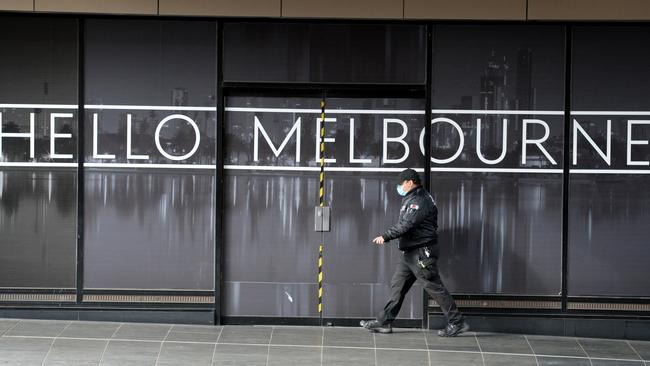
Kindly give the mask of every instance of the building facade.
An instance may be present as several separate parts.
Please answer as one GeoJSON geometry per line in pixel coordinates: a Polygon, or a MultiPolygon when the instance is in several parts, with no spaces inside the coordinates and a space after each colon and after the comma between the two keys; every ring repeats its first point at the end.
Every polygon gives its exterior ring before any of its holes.
{"type": "MultiPolygon", "coordinates": [[[[402,3],[402,19],[363,20],[319,19],[243,18],[164,16],[151,17],[98,14],[42,14],[37,7],[0,15],[0,316],[32,316],[228,323],[348,324],[373,315],[388,296],[390,276],[401,253],[393,246],[376,247],[369,241],[396,219],[400,202],[395,190],[397,172],[410,166],[420,171],[439,206],[441,274],[465,311],[486,324],[523,314],[559,326],[589,316],[614,321],[624,336],[650,328],[644,320],[650,310],[647,225],[650,220],[650,101],[650,53],[644,46],[650,38],[650,27],[643,23],[553,21],[483,21],[405,20],[408,1],[402,3]],[[320,190],[321,126],[324,130],[324,205],[331,208],[330,231],[315,231],[320,190]],[[319,250],[322,244],[322,279],[319,284],[319,250]]],[[[411,292],[399,317],[405,325],[441,320],[418,287],[411,292]]],[[[527,19],[537,5],[528,3],[527,19]]]]}

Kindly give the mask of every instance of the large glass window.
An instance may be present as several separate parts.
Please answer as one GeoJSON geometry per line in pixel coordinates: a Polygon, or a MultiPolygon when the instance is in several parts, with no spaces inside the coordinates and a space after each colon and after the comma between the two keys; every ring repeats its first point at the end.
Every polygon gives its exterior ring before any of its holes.
{"type": "Polygon", "coordinates": [[[561,259],[564,80],[564,28],[557,26],[482,26],[449,25],[435,27],[433,79],[433,118],[431,122],[431,189],[439,204],[440,266],[444,279],[453,292],[467,293],[558,295],[561,287],[561,259]]]}
{"type": "Polygon", "coordinates": [[[216,119],[215,75],[216,31],[215,22],[202,21],[112,20],[95,19],[86,21],[85,54],[86,151],[85,162],[85,289],[102,289],[212,290],[214,286],[216,119]]]}
{"type": "Polygon", "coordinates": [[[650,146],[650,101],[647,97],[650,93],[650,51],[644,46],[650,39],[650,30],[646,27],[632,26],[604,27],[582,26],[574,29],[573,38],[571,142],[570,155],[571,167],[569,205],[569,245],[568,284],[569,294],[575,296],[648,296],[650,289],[647,270],[650,253],[647,236],[650,219],[647,203],[650,199],[650,146]]]}
{"type": "Polygon", "coordinates": [[[426,27],[411,25],[329,24],[271,23],[226,23],[224,27],[224,81],[274,82],[330,82],[353,83],[424,83],[426,56],[426,27]]]}
{"type": "Polygon", "coordinates": [[[77,57],[78,40],[77,20],[42,18],[0,17],[0,44],[3,50],[0,64],[0,287],[19,288],[75,288],[77,184],[77,57]]]}

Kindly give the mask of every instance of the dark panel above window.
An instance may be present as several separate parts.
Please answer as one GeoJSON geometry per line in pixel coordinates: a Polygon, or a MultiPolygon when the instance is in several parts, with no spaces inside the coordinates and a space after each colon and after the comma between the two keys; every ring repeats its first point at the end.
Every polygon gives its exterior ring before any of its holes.
{"type": "Polygon", "coordinates": [[[426,27],[417,25],[323,24],[232,23],[226,23],[224,29],[224,80],[246,82],[382,83],[399,84],[423,84],[425,80],[426,48],[426,27]]]}
{"type": "Polygon", "coordinates": [[[0,103],[17,103],[32,104],[37,103],[70,104],[76,103],[77,97],[77,21],[73,19],[36,18],[4,16],[0,19],[0,72],[0,103]]]}

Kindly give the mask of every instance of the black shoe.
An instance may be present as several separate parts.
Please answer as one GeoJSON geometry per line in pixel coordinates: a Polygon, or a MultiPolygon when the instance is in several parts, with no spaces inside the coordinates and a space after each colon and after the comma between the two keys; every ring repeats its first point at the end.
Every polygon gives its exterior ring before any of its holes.
{"type": "Polygon", "coordinates": [[[443,337],[454,337],[460,334],[469,330],[469,325],[464,321],[460,322],[462,323],[454,324],[448,324],[445,328],[438,331],[438,336],[443,337]]]}
{"type": "Polygon", "coordinates": [[[384,334],[392,333],[392,328],[391,324],[382,325],[376,320],[363,320],[359,323],[363,328],[367,329],[372,332],[376,332],[384,334]]]}

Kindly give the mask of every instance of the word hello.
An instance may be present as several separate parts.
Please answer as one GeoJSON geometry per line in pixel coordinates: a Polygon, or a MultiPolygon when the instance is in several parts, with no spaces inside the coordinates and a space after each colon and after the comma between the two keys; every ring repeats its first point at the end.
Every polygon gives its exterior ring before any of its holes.
{"type": "MultiPolygon", "coordinates": [[[[161,155],[170,160],[177,161],[187,160],[196,152],[200,145],[201,135],[198,126],[194,120],[186,115],[178,114],[173,114],[164,118],[158,123],[153,137],[157,150],[161,155]],[[192,127],[194,135],[194,146],[188,153],[181,155],[174,155],[170,154],[163,149],[160,139],[160,133],[165,124],[175,119],[179,119],[185,121],[192,127]]],[[[50,113],[49,138],[49,159],[73,159],[73,154],[60,154],[55,151],[56,141],[64,139],[72,139],[72,133],[55,133],[57,125],[61,119],[69,119],[73,118],[73,113],[50,113]]],[[[30,113],[30,125],[29,132],[4,132],[0,127],[0,156],[2,156],[2,144],[4,139],[13,138],[29,139],[29,157],[34,160],[35,154],[35,143],[36,137],[35,122],[36,118],[35,113],[30,113]]],[[[133,149],[132,140],[132,115],[127,113],[126,128],[126,156],[127,160],[149,160],[149,155],[136,155],[132,153],[133,149]]],[[[98,112],[92,115],[93,124],[92,153],[92,159],[115,159],[117,155],[105,153],[103,154],[98,153],[98,112]]],[[[2,113],[0,113],[0,126],[2,126],[2,113]]]]}

